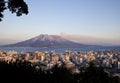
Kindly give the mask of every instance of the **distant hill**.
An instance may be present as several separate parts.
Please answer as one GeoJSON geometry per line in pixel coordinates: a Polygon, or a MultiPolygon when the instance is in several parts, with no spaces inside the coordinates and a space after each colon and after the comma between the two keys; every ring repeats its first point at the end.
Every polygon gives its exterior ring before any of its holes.
{"type": "Polygon", "coordinates": [[[56,47],[60,48],[58,47],[62,48],[67,47],[67,48],[72,47],[72,48],[76,47],[74,48],[79,47],[87,47],[92,45],[87,45],[83,44],[70,41],[61,37],[57,35],[52,35],[42,34],[38,36],[24,41],[20,42],[14,44],[4,45],[4,47],[54,47],[58,48],[56,47]]]}

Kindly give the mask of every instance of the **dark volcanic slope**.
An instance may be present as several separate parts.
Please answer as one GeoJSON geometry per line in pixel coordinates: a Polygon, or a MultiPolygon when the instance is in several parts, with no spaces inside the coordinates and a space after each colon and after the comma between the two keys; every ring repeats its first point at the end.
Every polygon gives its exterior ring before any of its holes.
{"type": "Polygon", "coordinates": [[[85,47],[89,45],[86,45],[78,43],[73,42],[65,39],[59,36],[55,35],[45,35],[47,34],[43,35],[44,34],[40,35],[31,39],[21,42],[15,44],[5,45],[5,47],[85,47]]]}

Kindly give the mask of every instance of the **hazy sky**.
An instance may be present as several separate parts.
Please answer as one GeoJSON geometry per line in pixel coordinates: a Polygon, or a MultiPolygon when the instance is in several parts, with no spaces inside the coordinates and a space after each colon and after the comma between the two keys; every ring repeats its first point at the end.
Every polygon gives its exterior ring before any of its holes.
{"type": "MultiPolygon", "coordinates": [[[[16,17],[15,14],[11,14],[8,10],[5,11],[3,20],[4,21],[0,22],[0,45],[10,43],[12,43],[28,39],[32,37],[36,36],[40,34],[59,34],[62,32],[70,34],[84,35],[82,36],[86,37],[87,35],[88,40],[86,41],[92,40],[89,38],[93,37],[92,38],[101,40],[103,42],[111,44],[120,45],[120,0],[25,0],[29,7],[29,13],[28,15],[24,15],[20,17],[16,17]],[[105,40],[111,40],[109,41],[105,42],[107,41],[105,40]]],[[[97,42],[92,42],[95,43],[97,42]]]]}

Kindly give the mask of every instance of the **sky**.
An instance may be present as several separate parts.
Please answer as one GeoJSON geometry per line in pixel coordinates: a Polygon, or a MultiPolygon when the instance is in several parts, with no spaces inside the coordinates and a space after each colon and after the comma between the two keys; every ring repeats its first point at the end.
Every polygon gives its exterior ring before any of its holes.
{"type": "Polygon", "coordinates": [[[20,17],[18,17],[7,10],[4,13],[4,17],[2,22],[0,22],[0,45],[8,44],[10,43],[14,43],[28,39],[37,36],[41,34],[57,35],[61,35],[62,32],[63,33],[62,36],[68,39],[82,43],[88,44],[87,43],[91,44],[106,45],[120,45],[120,0],[26,0],[24,1],[28,4],[29,10],[29,14],[27,15],[23,15],[20,17]],[[67,37],[66,35],[67,33],[67,37]]]}

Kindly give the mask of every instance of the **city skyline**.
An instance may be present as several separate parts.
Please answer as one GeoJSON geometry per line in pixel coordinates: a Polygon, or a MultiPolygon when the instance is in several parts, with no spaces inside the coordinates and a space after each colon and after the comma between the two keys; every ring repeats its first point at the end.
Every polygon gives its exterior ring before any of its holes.
{"type": "Polygon", "coordinates": [[[104,45],[120,45],[120,33],[119,35],[120,29],[120,4],[119,6],[120,2],[119,0],[99,0],[101,1],[95,0],[56,0],[37,0],[35,1],[25,0],[28,5],[29,9],[29,13],[28,15],[24,15],[20,17],[16,17],[15,14],[11,14],[7,9],[4,13],[4,17],[2,22],[0,22],[0,45],[6,45],[4,44],[14,43],[29,39],[38,35],[43,34],[61,35],[60,32],[61,33],[66,33],[62,35],[64,37],[74,41],[87,44],[87,43],[91,44],[104,45]],[[67,37],[66,35],[67,33],[67,37]]]}

